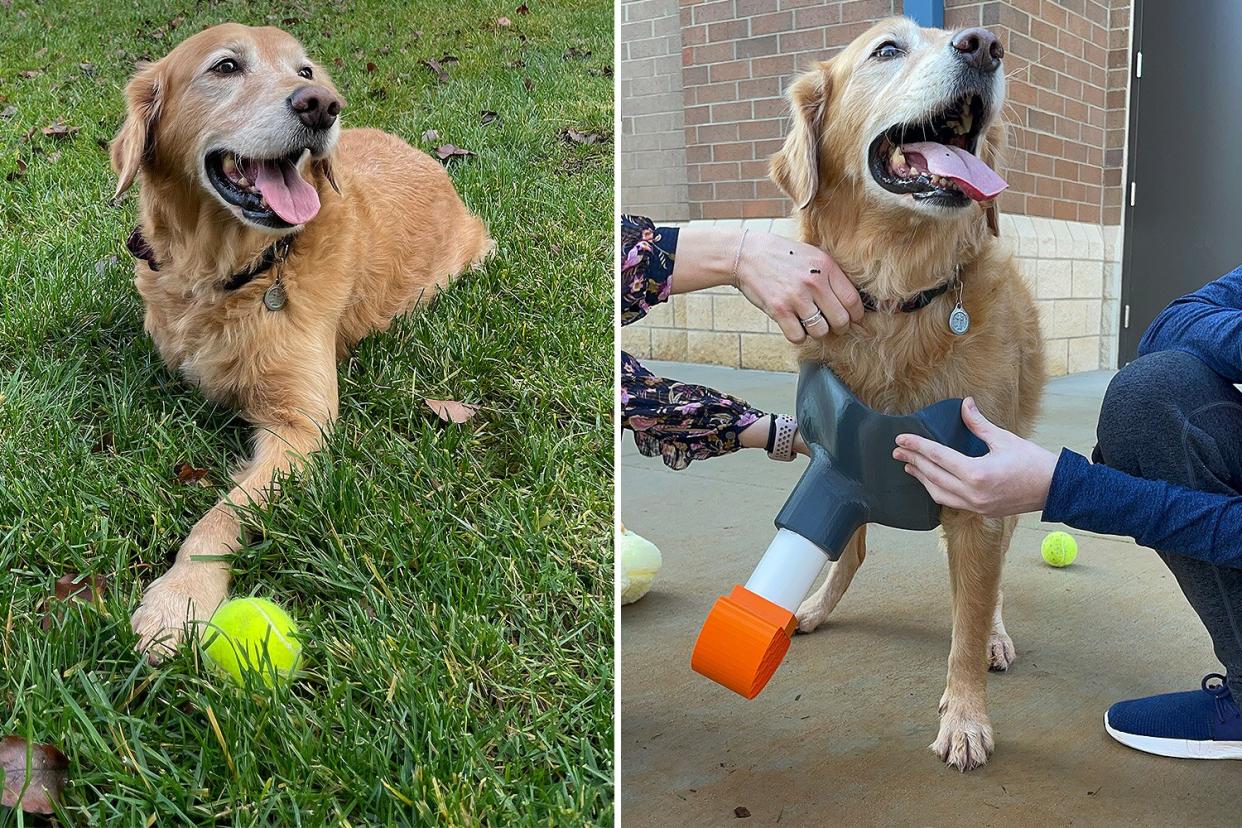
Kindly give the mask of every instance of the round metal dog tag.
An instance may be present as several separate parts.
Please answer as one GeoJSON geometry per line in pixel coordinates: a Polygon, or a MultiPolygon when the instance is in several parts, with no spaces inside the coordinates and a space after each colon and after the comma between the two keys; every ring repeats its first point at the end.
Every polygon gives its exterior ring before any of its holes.
{"type": "Polygon", "coordinates": [[[266,308],[270,311],[279,311],[287,304],[287,296],[284,287],[280,281],[276,281],[268,288],[263,297],[263,302],[266,308]]]}
{"type": "Polygon", "coordinates": [[[960,302],[959,302],[951,313],[948,320],[948,324],[951,330],[954,334],[959,336],[963,335],[969,330],[970,322],[969,314],[965,310],[960,302]]]}

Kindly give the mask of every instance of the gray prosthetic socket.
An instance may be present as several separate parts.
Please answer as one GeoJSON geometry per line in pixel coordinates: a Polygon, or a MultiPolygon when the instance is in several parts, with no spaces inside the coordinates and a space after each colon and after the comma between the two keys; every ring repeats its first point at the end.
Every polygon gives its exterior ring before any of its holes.
{"type": "Polygon", "coordinates": [[[910,432],[939,442],[971,457],[986,455],[988,447],[966,427],[960,417],[961,399],[945,399],[909,415],[886,415],[866,407],[831,370],[822,365],[804,362],[800,371],[796,407],[799,429],[812,455],[811,463],[776,518],[775,526],[795,532],[823,549],[831,560],[837,560],[857,528],[870,522],[909,530],[930,530],[940,525],[940,508],[916,479],[904,471],[904,464],[891,457],[897,435],[910,432]]]}

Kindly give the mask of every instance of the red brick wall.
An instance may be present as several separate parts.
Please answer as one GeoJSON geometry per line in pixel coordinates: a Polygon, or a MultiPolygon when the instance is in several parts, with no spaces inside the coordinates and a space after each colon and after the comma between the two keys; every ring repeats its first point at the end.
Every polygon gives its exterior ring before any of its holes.
{"type": "MultiPolygon", "coordinates": [[[[1120,222],[1121,176],[1129,36],[1129,0],[946,0],[946,26],[986,25],[995,31],[1006,47],[1011,141],[1006,176],[1012,186],[1002,198],[1002,209],[1014,213],[1107,224],[1120,222]]],[[[767,157],[780,146],[787,122],[782,92],[790,78],[817,59],[829,58],[878,19],[901,11],[902,0],[680,0],[689,214],[693,218],[741,218],[787,215],[790,204],[767,179],[767,157]]]]}
{"type": "Polygon", "coordinates": [[[786,124],[785,104],[781,95],[788,80],[816,60],[830,56],[880,18],[901,12],[902,0],[718,0],[706,3],[681,0],[683,76],[688,187],[691,218],[775,217],[787,214],[790,206],[780,191],[767,180],[767,157],[781,146],[786,124]]]}

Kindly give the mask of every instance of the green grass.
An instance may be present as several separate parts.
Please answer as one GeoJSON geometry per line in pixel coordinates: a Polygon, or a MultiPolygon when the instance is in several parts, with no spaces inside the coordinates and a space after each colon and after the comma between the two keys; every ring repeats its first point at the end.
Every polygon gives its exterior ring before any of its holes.
{"type": "MultiPolygon", "coordinates": [[[[0,109],[16,108],[0,121],[0,573],[0,731],[59,746],[72,763],[61,819],[77,825],[612,824],[613,640],[610,555],[612,436],[612,145],[570,145],[557,135],[564,128],[612,132],[612,3],[532,0],[525,16],[509,2],[398,3],[381,0],[304,0],[301,4],[15,1],[0,7],[0,109]],[[231,690],[205,670],[194,646],[156,670],[136,658],[128,614],[220,490],[177,484],[172,467],[188,460],[220,485],[245,449],[248,428],[230,412],[206,402],[161,364],[146,335],[123,239],[136,220],[133,196],[114,207],[105,145],[122,121],[122,87],[137,58],[158,58],[189,32],[225,19],[280,25],[298,36],[349,100],[344,125],[380,126],[421,147],[425,130],[479,154],[449,166],[460,193],[491,227],[500,251],[482,273],[453,285],[434,305],[364,343],[341,367],[341,420],[328,446],[266,512],[246,515],[250,542],[235,560],[234,593],[272,596],[299,617],[306,639],[307,671],[286,691],[231,690]],[[46,632],[39,604],[64,572],[92,572],[110,579],[102,604],[78,604],[46,632]],[[465,400],[484,409],[464,426],[444,426],[422,404],[423,397],[465,400]],[[442,84],[421,60],[457,55],[442,84]],[[66,140],[38,131],[58,118],[81,130],[66,140]],[[482,125],[481,110],[498,112],[498,122],[482,125]]],[[[30,820],[0,808],[0,827],[30,820]]]]}

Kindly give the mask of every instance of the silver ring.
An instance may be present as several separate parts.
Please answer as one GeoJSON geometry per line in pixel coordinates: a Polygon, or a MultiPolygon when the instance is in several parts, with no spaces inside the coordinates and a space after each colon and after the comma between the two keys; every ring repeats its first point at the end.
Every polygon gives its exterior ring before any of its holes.
{"type": "Polygon", "coordinates": [[[816,313],[806,319],[801,319],[799,320],[803,327],[806,328],[817,323],[825,321],[822,311],[817,309],[816,313]]]}

